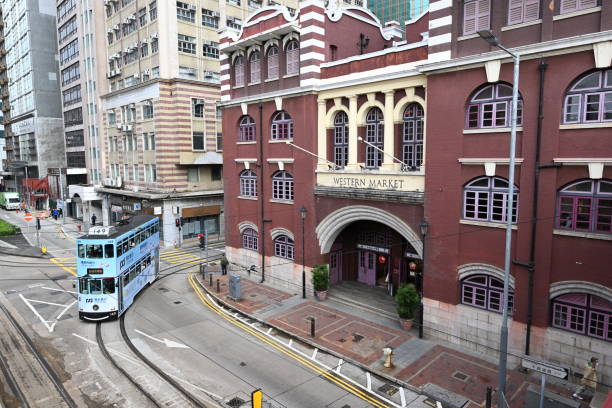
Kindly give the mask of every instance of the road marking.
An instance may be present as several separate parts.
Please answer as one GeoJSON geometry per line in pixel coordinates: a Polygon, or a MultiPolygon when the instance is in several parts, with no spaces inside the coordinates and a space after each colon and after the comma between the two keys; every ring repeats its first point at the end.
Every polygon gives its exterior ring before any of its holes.
{"type": "MultiPolygon", "coordinates": [[[[209,395],[218,400],[222,400],[223,397],[215,394],[205,389],[193,384],[188,381],[174,375],[168,372],[167,375],[180,382],[193,388],[194,389],[209,395]]],[[[121,357],[126,360],[132,363],[141,367],[146,367],[143,363],[131,357],[120,352],[114,350],[110,348],[106,348],[109,352],[121,357]]],[[[97,346],[97,342],[88,339],[82,336],[75,333],[71,334],[76,337],[89,344],[97,346]]]]}
{"type": "Polygon", "coordinates": [[[44,289],[54,291],[58,291],[67,293],[76,294],[78,293],[75,291],[71,291],[65,290],[54,288],[44,287],[44,286],[40,289],[44,289]]]}
{"type": "Polygon", "coordinates": [[[389,408],[385,403],[390,403],[393,407],[398,405],[379,396],[373,396],[357,387],[362,387],[351,379],[339,377],[329,370],[325,370],[316,364],[303,357],[295,351],[289,350],[281,343],[276,339],[266,337],[263,331],[253,328],[230,317],[230,314],[223,309],[215,305],[215,302],[207,300],[205,295],[194,278],[194,274],[189,274],[187,278],[195,293],[208,308],[231,323],[246,331],[277,350],[299,362],[313,371],[354,395],[376,407],[381,408],[389,408]]]}
{"type": "Polygon", "coordinates": [[[65,306],[64,304],[60,304],[56,303],[43,301],[41,300],[27,299],[29,302],[38,303],[44,304],[51,305],[59,307],[63,307],[65,306]]]}
{"type": "Polygon", "coordinates": [[[312,360],[316,360],[317,352],[318,354],[318,350],[316,347],[313,351],[313,353],[311,357],[312,360]]]}
{"type": "Polygon", "coordinates": [[[65,306],[64,310],[57,316],[56,320],[59,320],[64,315],[67,310],[77,302],[75,299],[71,304],[65,306]]]}
{"type": "Polygon", "coordinates": [[[28,284],[28,288],[31,288],[29,289],[39,287],[43,285],[43,283],[38,283],[29,285],[28,284]]]}
{"type": "Polygon", "coordinates": [[[343,359],[339,359],[337,366],[335,371],[338,373],[340,373],[341,368],[344,362],[343,359]]]}
{"type": "Polygon", "coordinates": [[[43,319],[43,318],[33,306],[23,295],[19,294],[19,296],[44,325],[49,331],[50,333],[53,332],[54,324],[49,326],[48,321],[47,321],[43,319]]]}
{"type": "MultiPolygon", "coordinates": [[[[366,372],[366,388],[371,391],[372,387],[371,380],[371,376],[369,372],[366,372]]],[[[404,406],[404,404],[401,405],[404,406]]]]}
{"type": "Polygon", "coordinates": [[[50,261],[56,265],[60,267],[71,274],[76,277],[77,275],[73,268],[71,267],[67,267],[62,263],[61,262],[56,260],[56,258],[50,258],[50,261]]]}
{"type": "Polygon", "coordinates": [[[165,338],[163,339],[158,339],[141,331],[137,329],[134,330],[134,331],[150,339],[155,341],[166,345],[166,347],[173,348],[191,348],[188,346],[165,338]]]}
{"type": "Polygon", "coordinates": [[[12,249],[17,249],[18,247],[7,242],[3,240],[0,240],[0,246],[6,247],[12,249]]]}

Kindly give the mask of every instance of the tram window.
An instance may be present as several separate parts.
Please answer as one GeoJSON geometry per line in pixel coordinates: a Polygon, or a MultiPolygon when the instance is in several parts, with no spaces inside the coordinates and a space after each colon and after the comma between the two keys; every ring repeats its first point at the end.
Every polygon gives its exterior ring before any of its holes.
{"type": "Polygon", "coordinates": [[[87,245],[87,258],[101,258],[103,257],[102,252],[102,245],[97,244],[95,245],[87,245]]]}
{"type": "Polygon", "coordinates": [[[89,282],[90,282],[89,287],[90,285],[90,294],[95,295],[102,294],[102,284],[101,279],[90,279],[89,282]]]}
{"type": "Polygon", "coordinates": [[[85,258],[86,256],[85,245],[81,244],[79,244],[78,247],[78,257],[81,258],[85,258]]]}
{"type": "Polygon", "coordinates": [[[134,235],[131,235],[129,238],[129,247],[132,248],[135,246],[134,239],[134,235]]]}
{"type": "Polygon", "coordinates": [[[114,294],[115,292],[115,287],[114,278],[111,278],[107,279],[103,279],[103,293],[106,294],[114,294]]]}
{"type": "Polygon", "coordinates": [[[144,230],[143,234],[143,238],[145,239],[148,239],[150,236],[151,231],[150,227],[148,227],[144,230]]]}
{"type": "Polygon", "coordinates": [[[129,282],[129,275],[126,273],[123,277],[123,282],[124,286],[128,284],[129,282]]]}
{"type": "Polygon", "coordinates": [[[114,245],[112,244],[106,244],[105,247],[105,258],[114,258],[114,245]]]}
{"type": "Polygon", "coordinates": [[[87,294],[89,293],[88,288],[88,281],[85,279],[79,279],[79,293],[83,294],[87,294]]]}
{"type": "Polygon", "coordinates": [[[124,254],[128,252],[129,250],[129,244],[127,239],[123,241],[123,252],[124,254]]]}
{"type": "Polygon", "coordinates": [[[123,256],[122,255],[123,253],[123,249],[122,244],[120,241],[117,246],[117,257],[123,256]]]}

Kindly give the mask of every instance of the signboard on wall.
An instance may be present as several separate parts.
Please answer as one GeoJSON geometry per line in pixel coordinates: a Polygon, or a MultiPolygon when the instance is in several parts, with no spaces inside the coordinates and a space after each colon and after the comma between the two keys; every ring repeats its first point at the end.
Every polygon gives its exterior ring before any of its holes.
{"type": "Polygon", "coordinates": [[[154,207],[154,215],[161,215],[162,213],[162,207],[154,207]]]}
{"type": "Polygon", "coordinates": [[[357,248],[368,250],[381,253],[389,254],[390,252],[390,250],[388,248],[372,246],[370,245],[361,244],[357,244],[357,248]]]}
{"type": "Polygon", "coordinates": [[[21,121],[11,124],[11,129],[15,136],[19,135],[31,133],[35,132],[34,118],[28,118],[21,121]]]}
{"type": "Polygon", "coordinates": [[[211,206],[204,206],[189,208],[182,208],[182,218],[198,217],[210,215],[215,215],[220,214],[220,205],[215,205],[211,206]]]}

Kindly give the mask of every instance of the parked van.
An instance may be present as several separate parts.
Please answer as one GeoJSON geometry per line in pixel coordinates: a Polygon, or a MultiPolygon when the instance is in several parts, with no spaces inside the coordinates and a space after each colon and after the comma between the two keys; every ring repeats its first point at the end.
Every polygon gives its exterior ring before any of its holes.
{"type": "Polygon", "coordinates": [[[0,192],[0,207],[7,210],[18,210],[20,207],[20,198],[18,192],[0,192]]]}

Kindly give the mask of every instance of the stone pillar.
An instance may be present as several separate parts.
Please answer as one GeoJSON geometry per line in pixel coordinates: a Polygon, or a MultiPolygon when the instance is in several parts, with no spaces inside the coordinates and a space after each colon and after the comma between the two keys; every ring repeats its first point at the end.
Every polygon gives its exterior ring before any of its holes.
{"type": "Polygon", "coordinates": [[[102,202],[102,222],[104,226],[106,226],[111,225],[110,214],[110,200],[108,195],[104,195],[102,202]]]}
{"type": "Polygon", "coordinates": [[[392,171],[397,169],[396,162],[393,158],[395,155],[393,110],[394,110],[394,90],[383,91],[385,95],[384,118],[384,145],[383,149],[385,153],[383,156],[383,164],[381,168],[383,170],[392,171]]]}
{"type": "Polygon", "coordinates": [[[317,161],[317,170],[328,170],[327,164],[322,158],[329,160],[327,156],[327,133],[325,120],[326,114],[326,101],[323,99],[319,99],[318,102],[318,137],[317,154],[319,157],[317,161]]]}
{"type": "Polygon", "coordinates": [[[359,170],[358,159],[358,142],[357,137],[358,137],[357,114],[357,95],[349,95],[349,113],[348,117],[349,123],[349,134],[348,157],[348,162],[346,168],[348,170],[359,170]]]}

